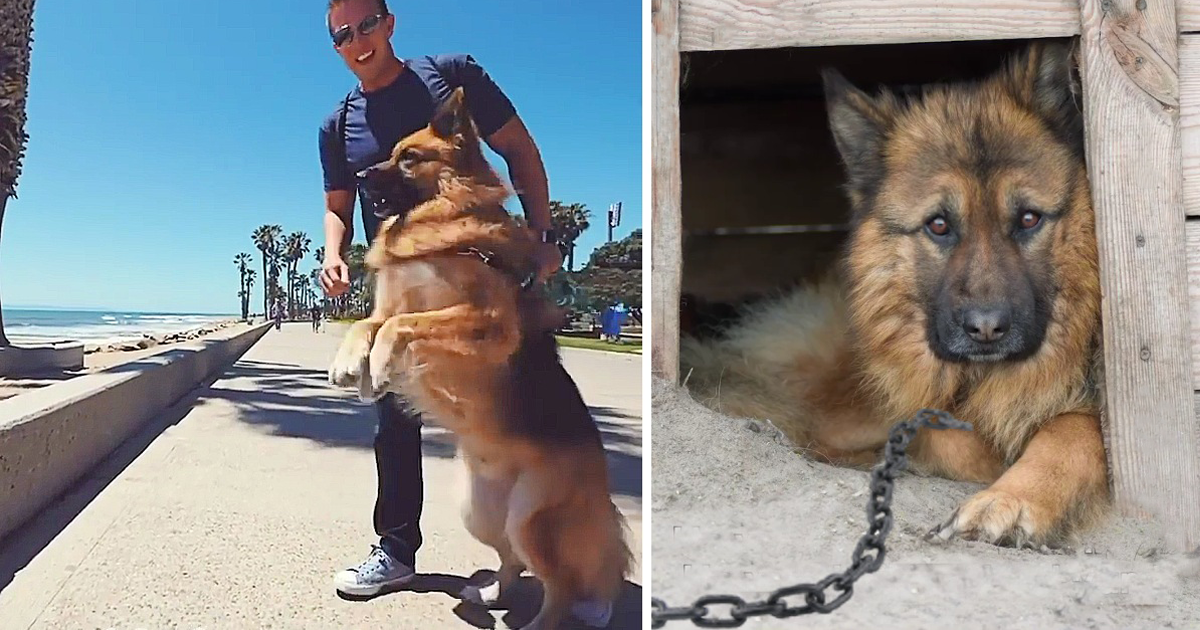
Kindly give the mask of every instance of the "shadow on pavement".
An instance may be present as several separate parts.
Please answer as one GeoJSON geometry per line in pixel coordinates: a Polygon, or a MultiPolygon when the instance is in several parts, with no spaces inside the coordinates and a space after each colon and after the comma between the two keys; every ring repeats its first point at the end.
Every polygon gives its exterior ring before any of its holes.
{"type": "MultiPolygon", "coordinates": [[[[222,379],[208,393],[206,397],[231,402],[239,411],[239,418],[245,422],[262,427],[273,435],[308,439],[326,446],[373,449],[377,418],[375,405],[358,400],[349,390],[343,393],[328,384],[325,371],[290,364],[242,360],[226,371],[222,379]]],[[[454,444],[446,434],[426,428],[423,444],[423,455],[452,459],[455,454],[454,444]]]]}
{"type": "MultiPolygon", "coordinates": [[[[541,606],[543,594],[541,583],[527,573],[519,581],[506,603],[492,610],[463,598],[463,590],[467,585],[478,587],[488,586],[494,579],[494,571],[481,569],[469,577],[432,573],[419,573],[407,584],[370,597],[338,596],[349,601],[367,601],[382,597],[394,596],[402,598],[405,592],[426,593],[442,593],[458,601],[454,608],[454,613],[467,624],[475,628],[492,629],[497,627],[496,613],[501,612],[501,620],[506,628],[519,628],[528,623],[535,617],[541,606]]],[[[609,624],[603,627],[613,630],[640,628],[642,621],[642,587],[627,580],[615,605],[609,624]]],[[[563,625],[563,630],[592,628],[570,617],[563,625]]]]}
{"type": "MultiPolygon", "coordinates": [[[[327,446],[372,449],[377,420],[374,404],[360,401],[349,389],[342,393],[328,384],[325,371],[290,364],[247,360],[241,360],[227,370],[221,379],[205,392],[205,398],[229,401],[239,409],[239,417],[247,423],[260,426],[274,435],[312,440],[327,446]]],[[[602,434],[609,465],[613,494],[640,499],[642,495],[641,423],[619,421],[639,418],[609,407],[589,407],[602,434]]],[[[423,435],[423,455],[452,459],[456,453],[453,435],[428,422],[423,435]]]]}
{"type": "Polygon", "coordinates": [[[23,524],[0,544],[0,592],[10,584],[18,571],[22,570],[53,540],[114,480],[153,443],[168,428],[179,423],[190,412],[197,401],[205,397],[215,378],[210,378],[149,421],[60,496],[44,508],[39,514],[23,524]]]}

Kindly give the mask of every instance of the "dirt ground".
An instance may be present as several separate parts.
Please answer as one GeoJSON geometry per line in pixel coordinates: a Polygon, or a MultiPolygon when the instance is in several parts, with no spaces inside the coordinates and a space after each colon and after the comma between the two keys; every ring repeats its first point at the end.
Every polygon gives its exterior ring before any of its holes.
{"type": "MultiPolygon", "coordinates": [[[[887,540],[887,556],[881,569],[858,580],[851,600],[831,614],[788,619],[761,617],[744,626],[756,628],[915,628],[1080,629],[1200,628],[1200,556],[1165,553],[1159,529],[1151,522],[1115,517],[1085,534],[1066,552],[1019,550],[957,540],[946,543],[925,542],[922,535],[982,486],[904,474],[897,479],[893,499],[894,526],[887,540]]],[[[816,582],[848,567],[856,542],[865,530],[869,474],[801,459],[770,425],[722,416],[696,403],[686,392],[657,378],[653,384],[652,421],[652,594],[673,606],[685,606],[704,594],[732,594],[754,602],[787,585],[816,582]]],[[[689,621],[674,621],[665,628],[693,627],[689,621]]]]}

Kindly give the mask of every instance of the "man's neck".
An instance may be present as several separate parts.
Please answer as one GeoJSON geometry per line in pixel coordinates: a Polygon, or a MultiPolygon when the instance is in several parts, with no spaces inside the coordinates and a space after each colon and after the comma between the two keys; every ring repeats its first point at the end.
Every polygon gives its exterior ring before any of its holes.
{"type": "Polygon", "coordinates": [[[371,92],[379,90],[386,87],[395,81],[405,69],[405,65],[397,58],[393,56],[388,62],[387,68],[377,76],[369,80],[365,79],[360,79],[360,84],[363,92],[371,92]]]}

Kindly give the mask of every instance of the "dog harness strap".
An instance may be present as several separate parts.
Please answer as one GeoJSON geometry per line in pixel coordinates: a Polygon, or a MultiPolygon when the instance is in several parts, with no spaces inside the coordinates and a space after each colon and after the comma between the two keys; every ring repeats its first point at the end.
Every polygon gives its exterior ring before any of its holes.
{"type": "Polygon", "coordinates": [[[347,93],[342,106],[339,117],[339,132],[341,140],[342,161],[349,169],[349,163],[347,145],[347,137],[346,133],[348,110],[349,101],[353,93],[353,91],[347,93]]]}
{"type": "Polygon", "coordinates": [[[535,276],[531,273],[524,277],[519,277],[511,270],[506,268],[497,262],[499,257],[493,252],[473,247],[469,247],[457,251],[456,254],[460,255],[477,257],[485,264],[506,274],[514,278],[522,290],[527,289],[532,286],[535,276]]]}

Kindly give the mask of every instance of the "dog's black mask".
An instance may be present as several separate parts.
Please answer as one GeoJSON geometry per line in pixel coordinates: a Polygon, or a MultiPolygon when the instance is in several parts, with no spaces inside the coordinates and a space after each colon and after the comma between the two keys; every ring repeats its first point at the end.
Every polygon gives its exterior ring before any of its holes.
{"type": "Polygon", "coordinates": [[[423,201],[418,190],[413,186],[386,161],[372,166],[356,174],[359,189],[365,206],[370,209],[375,216],[381,219],[404,214],[423,201]]]}

